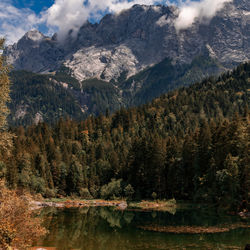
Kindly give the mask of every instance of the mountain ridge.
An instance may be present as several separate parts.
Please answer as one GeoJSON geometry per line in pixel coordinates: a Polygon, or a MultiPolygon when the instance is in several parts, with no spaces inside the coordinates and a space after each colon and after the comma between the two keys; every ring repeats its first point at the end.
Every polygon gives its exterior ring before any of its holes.
{"type": "Polygon", "coordinates": [[[151,6],[135,5],[131,8],[116,15],[109,14],[103,17],[98,24],[85,23],[80,29],[75,38],[69,33],[63,44],[58,41],[56,34],[51,38],[44,36],[37,32],[36,36],[40,36],[41,40],[27,39],[32,32],[28,33],[16,44],[7,48],[5,52],[10,62],[14,65],[15,69],[32,71],[37,73],[53,71],[58,69],[63,65],[67,67],[71,70],[71,74],[80,81],[92,78],[101,78],[106,81],[117,80],[124,71],[128,72],[127,77],[131,76],[148,67],[158,63],[167,57],[172,59],[176,64],[190,63],[196,55],[203,54],[207,50],[225,66],[231,68],[237,63],[250,60],[250,48],[249,42],[250,38],[249,32],[250,16],[245,10],[250,10],[249,3],[243,0],[239,1],[236,0],[232,3],[226,3],[224,8],[218,12],[214,18],[212,18],[209,25],[196,21],[190,28],[177,32],[174,24],[178,16],[179,10],[177,7],[160,5],[156,6],[151,6]],[[28,61],[27,57],[31,57],[28,61]]]}

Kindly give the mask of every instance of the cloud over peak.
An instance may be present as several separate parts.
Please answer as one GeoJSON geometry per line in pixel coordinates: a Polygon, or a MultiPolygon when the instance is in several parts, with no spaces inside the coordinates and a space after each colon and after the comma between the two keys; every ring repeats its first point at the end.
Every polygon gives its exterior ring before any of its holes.
{"type": "Polygon", "coordinates": [[[4,0],[0,2],[0,35],[1,37],[5,37],[8,43],[13,43],[19,39],[24,33],[33,28],[36,28],[37,26],[40,22],[40,18],[31,10],[27,8],[21,10],[13,6],[6,0],[4,0]]]}
{"type": "Polygon", "coordinates": [[[184,29],[188,28],[197,20],[200,22],[206,22],[210,21],[213,16],[215,16],[216,13],[223,8],[225,3],[233,1],[231,0],[203,0],[199,2],[188,1],[184,2],[181,3],[180,8],[180,12],[178,17],[175,23],[175,26],[178,31],[184,29]]]}
{"type": "Polygon", "coordinates": [[[164,4],[167,0],[134,0],[130,1],[126,0],[86,0],[56,0],[53,6],[48,9],[45,14],[47,21],[47,25],[53,27],[57,27],[59,31],[59,36],[64,37],[71,28],[74,31],[76,31],[90,18],[98,20],[105,13],[117,13],[123,10],[131,7],[135,4],[152,5],[159,2],[164,4]]]}

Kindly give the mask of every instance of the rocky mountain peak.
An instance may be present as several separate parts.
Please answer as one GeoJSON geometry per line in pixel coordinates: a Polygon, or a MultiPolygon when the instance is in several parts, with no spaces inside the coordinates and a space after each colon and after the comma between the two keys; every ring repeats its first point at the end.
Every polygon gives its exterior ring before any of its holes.
{"type": "Polygon", "coordinates": [[[23,37],[23,39],[27,39],[31,40],[35,42],[39,42],[45,38],[45,37],[42,33],[37,30],[30,30],[32,31],[28,31],[23,37]]]}

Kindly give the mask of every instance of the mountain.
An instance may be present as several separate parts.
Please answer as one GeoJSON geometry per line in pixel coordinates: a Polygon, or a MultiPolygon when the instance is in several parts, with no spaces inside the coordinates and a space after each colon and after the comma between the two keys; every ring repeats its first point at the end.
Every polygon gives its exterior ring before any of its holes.
{"type": "MultiPolygon", "coordinates": [[[[177,7],[160,5],[156,6],[137,5],[116,15],[107,14],[98,24],[85,23],[74,37],[71,31],[63,42],[58,40],[56,33],[53,37],[48,37],[35,30],[27,32],[16,44],[7,47],[4,52],[9,62],[13,65],[15,70],[23,70],[48,76],[58,74],[66,77],[60,78],[61,86],[67,84],[69,79],[74,80],[79,86],[78,90],[72,92],[71,88],[67,88],[82,112],[77,117],[82,115],[103,113],[104,108],[112,111],[124,106],[142,104],[163,93],[181,85],[187,85],[208,76],[230,69],[237,64],[250,59],[250,4],[248,0],[236,0],[225,4],[223,9],[216,14],[209,23],[204,23],[197,20],[191,27],[184,30],[176,31],[175,23],[180,11],[177,7]],[[106,90],[102,96],[102,89],[106,90]]],[[[46,121],[46,116],[41,110],[37,110],[32,113],[41,113],[46,121]]],[[[25,105],[31,105],[28,101],[25,105]]],[[[66,112],[69,116],[73,114],[66,112]]]]}
{"type": "Polygon", "coordinates": [[[180,64],[189,63],[198,55],[202,55],[208,51],[212,57],[217,58],[223,65],[228,66],[250,59],[250,32],[249,0],[236,0],[232,3],[227,3],[223,9],[212,19],[209,25],[196,22],[190,28],[177,32],[174,25],[179,13],[178,7],[135,5],[130,9],[124,11],[117,15],[107,15],[97,24],[86,23],[80,29],[76,37],[72,37],[70,32],[63,43],[57,40],[57,34],[50,38],[35,30],[28,32],[17,43],[7,48],[6,53],[11,63],[18,70],[22,69],[34,72],[47,72],[56,70],[63,65],[69,68],[73,76],[80,81],[91,78],[101,78],[107,81],[112,79],[117,80],[122,73],[126,72],[127,76],[131,76],[145,68],[160,62],[167,57],[180,64]]]}

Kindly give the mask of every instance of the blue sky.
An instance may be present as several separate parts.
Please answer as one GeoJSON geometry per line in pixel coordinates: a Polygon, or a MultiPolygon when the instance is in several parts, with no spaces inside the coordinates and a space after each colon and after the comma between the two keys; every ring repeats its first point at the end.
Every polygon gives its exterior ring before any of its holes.
{"type": "Polygon", "coordinates": [[[12,44],[17,41],[28,31],[32,29],[37,29],[47,35],[52,36],[56,31],[62,39],[67,33],[71,29],[76,32],[87,20],[94,22],[100,20],[104,14],[109,12],[113,13],[117,13],[124,9],[130,8],[133,4],[143,4],[147,5],[158,4],[177,4],[180,8],[180,15],[175,27],[178,29],[187,28],[193,23],[195,19],[199,18],[199,20],[211,18],[215,14],[218,9],[222,8],[225,2],[229,2],[233,0],[0,0],[0,37],[5,37],[7,44],[12,44]]]}
{"type": "Polygon", "coordinates": [[[29,8],[34,11],[34,12],[38,14],[43,10],[45,10],[52,6],[54,2],[53,0],[13,0],[13,6],[14,6],[19,9],[25,8],[29,8]]]}

